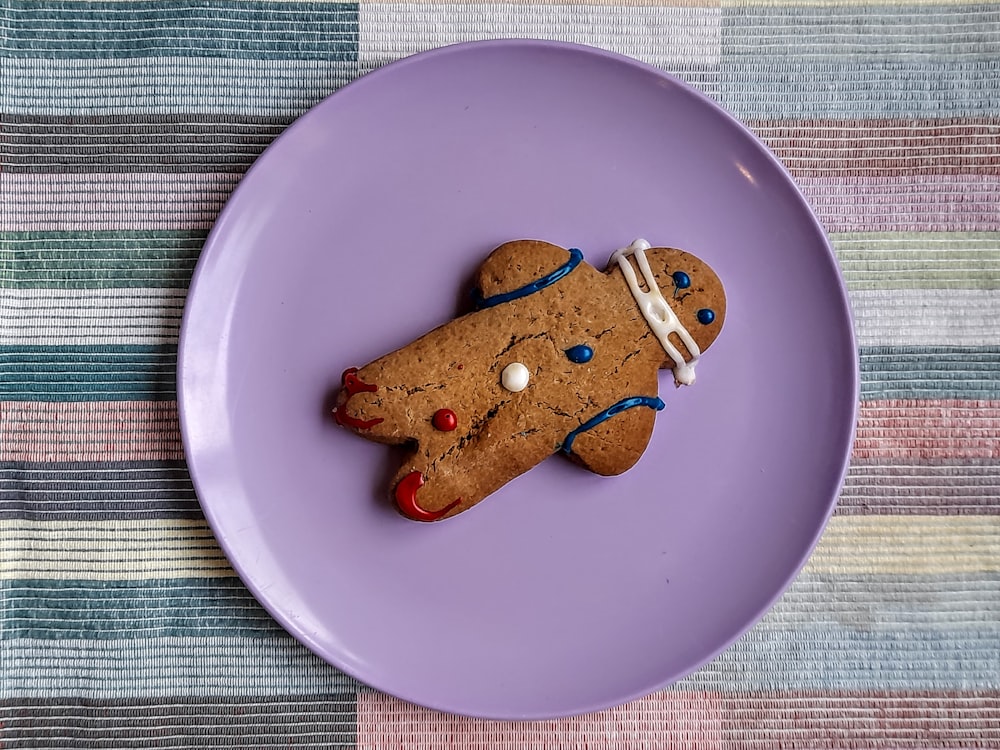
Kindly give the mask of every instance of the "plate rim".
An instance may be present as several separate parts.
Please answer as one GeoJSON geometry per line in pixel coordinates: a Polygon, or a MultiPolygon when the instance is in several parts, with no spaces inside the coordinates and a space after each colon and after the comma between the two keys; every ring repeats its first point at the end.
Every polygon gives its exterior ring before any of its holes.
{"type": "Polygon", "coordinates": [[[178,333],[176,379],[178,418],[185,464],[205,519],[228,562],[252,596],[289,635],[326,663],[361,684],[413,704],[459,716],[491,720],[549,720],[583,715],[623,705],[668,687],[702,669],[732,647],[741,637],[754,628],[785,594],[811,558],[835,511],[852,459],[860,407],[860,361],[855,319],[844,275],[828,235],[797,181],[769,147],[747,126],[707,94],[675,76],[652,65],[620,53],[580,43],[534,38],[500,38],[449,44],[412,54],[367,72],[319,100],[299,115],[267,146],[241,178],[216,217],[202,247],[188,288],[178,333]],[[851,395],[851,416],[831,496],[825,503],[826,511],[795,567],[781,580],[775,591],[731,637],[681,673],[650,685],[643,684],[624,695],[559,711],[545,710],[512,713],[478,712],[445,705],[385,685],[338,661],[293,619],[288,617],[237,563],[221,521],[210,503],[203,500],[204,492],[195,466],[197,461],[191,444],[185,375],[192,331],[192,304],[209,262],[232,220],[238,198],[268,153],[280,142],[293,136],[303,119],[330,100],[361,87],[377,85],[382,78],[394,75],[397,71],[431,59],[492,48],[512,50],[525,47],[591,56],[666,80],[730,123],[776,168],[794,194],[803,217],[808,217],[832,270],[845,327],[843,331],[853,356],[849,383],[844,392],[851,395]]]}

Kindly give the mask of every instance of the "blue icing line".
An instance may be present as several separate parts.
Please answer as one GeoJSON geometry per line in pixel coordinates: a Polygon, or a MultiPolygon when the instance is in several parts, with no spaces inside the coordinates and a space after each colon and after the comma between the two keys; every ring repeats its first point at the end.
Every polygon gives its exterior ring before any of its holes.
{"type": "Polygon", "coordinates": [[[572,445],[578,435],[592,429],[605,421],[630,408],[644,406],[660,411],[666,406],[659,397],[636,396],[626,398],[607,408],[570,432],[564,441],[561,450],[568,455],[572,452],[572,445]]]}
{"type": "Polygon", "coordinates": [[[583,259],[583,254],[579,249],[570,248],[570,258],[566,263],[550,273],[517,289],[485,298],[481,297],[481,291],[477,290],[474,291],[475,304],[477,309],[485,309],[524,297],[548,287],[570,273],[583,259]]]}

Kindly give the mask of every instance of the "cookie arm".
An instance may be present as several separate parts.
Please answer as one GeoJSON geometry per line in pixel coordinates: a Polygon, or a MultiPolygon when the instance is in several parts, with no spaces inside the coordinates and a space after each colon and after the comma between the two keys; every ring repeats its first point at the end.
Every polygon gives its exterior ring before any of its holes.
{"type": "Polygon", "coordinates": [[[585,262],[580,262],[582,255],[578,255],[574,262],[570,250],[550,243],[534,240],[518,240],[503,244],[493,251],[482,264],[475,278],[476,290],[474,294],[477,298],[500,298],[533,283],[538,282],[553,274],[561,278],[560,271],[572,269],[575,274],[599,274],[585,262]]]}

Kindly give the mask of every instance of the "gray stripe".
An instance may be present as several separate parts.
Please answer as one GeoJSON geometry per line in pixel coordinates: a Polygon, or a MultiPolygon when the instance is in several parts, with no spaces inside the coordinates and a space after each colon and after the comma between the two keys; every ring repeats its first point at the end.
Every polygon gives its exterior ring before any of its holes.
{"type": "Polygon", "coordinates": [[[196,748],[243,747],[284,749],[290,747],[355,747],[357,693],[351,692],[312,696],[268,696],[260,699],[213,697],[200,699],[181,696],[146,700],[93,700],[75,697],[38,699],[22,698],[0,702],[0,718],[5,748],[171,748],[196,748]]]}
{"type": "Polygon", "coordinates": [[[959,462],[919,462],[875,463],[856,461],[850,466],[838,503],[838,514],[912,514],[951,515],[974,514],[992,515],[1000,514],[1000,463],[995,459],[972,459],[959,462]]]}
{"type": "Polygon", "coordinates": [[[0,118],[4,136],[0,149],[0,167],[10,172],[127,172],[134,171],[185,172],[243,172],[290,123],[291,117],[266,117],[228,118],[206,115],[168,115],[157,117],[147,115],[91,117],[37,117],[6,115],[0,118]]]}
{"type": "Polygon", "coordinates": [[[35,520],[96,520],[119,517],[137,520],[164,517],[201,519],[203,515],[184,462],[136,462],[132,463],[40,465],[24,464],[0,464],[0,518],[17,518],[35,520]]]}

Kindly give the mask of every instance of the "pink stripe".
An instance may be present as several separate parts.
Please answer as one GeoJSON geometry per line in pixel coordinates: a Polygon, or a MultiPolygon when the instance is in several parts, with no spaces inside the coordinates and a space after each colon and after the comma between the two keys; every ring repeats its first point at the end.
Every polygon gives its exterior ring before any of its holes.
{"type": "Polygon", "coordinates": [[[134,173],[114,174],[92,173],[0,173],[0,204],[5,208],[0,214],[0,231],[164,230],[197,229],[210,227],[240,178],[240,174],[190,173],[134,173]]]}
{"type": "Polygon", "coordinates": [[[981,175],[936,174],[932,175],[906,175],[898,177],[865,177],[841,178],[801,176],[796,180],[827,231],[841,232],[856,231],[1000,231],[1000,175],[981,175]]]}
{"type": "Polygon", "coordinates": [[[752,747],[763,750],[805,746],[814,750],[839,750],[843,748],[901,748],[996,747],[1000,739],[1000,691],[969,692],[895,691],[822,692],[804,691],[725,695],[720,698],[724,713],[726,738],[739,747],[750,733],[753,737],[752,747]]]}
{"type": "Polygon", "coordinates": [[[877,746],[881,748],[934,748],[966,746],[971,739],[979,746],[995,747],[1000,740],[1000,691],[784,691],[725,694],[666,690],[618,708],[571,719],[541,722],[499,722],[458,717],[424,709],[367,689],[358,696],[358,749],[477,750],[538,750],[544,748],[584,748],[591,750],[751,747],[763,750],[797,747],[831,750],[877,746]]]}
{"type": "Polygon", "coordinates": [[[858,459],[887,459],[894,458],[947,459],[1000,458],[1000,401],[932,400],[888,400],[862,402],[853,456],[858,459]]]}
{"type": "Polygon", "coordinates": [[[109,402],[0,402],[0,461],[21,462],[164,460],[183,459],[176,404],[172,402],[136,401],[113,401],[109,402]]]}
{"type": "Polygon", "coordinates": [[[796,177],[817,176],[838,176],[845,177],[912,174],[985,174],[1000,175],[1000,142],[996,135],[1000,125],[1000,117],[972,118],[805,120],[754,120],[747,123],[761,137],[796,177]]]}
{"type": "Polygon", "coordinates": [[[561,720],[534,722],[504,722],[465,718],[422,708],[374,691],[362,691],[358,698],[358,750],[397,748],[401,750],[491,750],[503,748],[522,750],[547,750],[551,748],[666,750],[673,748],[709,749],[718,747],[722,737],[721,697],[699,692],[664,691],[607,711],[561,720]]]}
{"type": "MultiPolygon", "coordinates": [[[[173,460],[183,457],[175,403],[150,401],[112,401],[108,402],[0,402],[0,461],[173,460]]],[[[1000,458],[1000,401],[928,400],[864,401],[861,406],[854,455],[855,459],[927,459],[1000,458]]]]}

